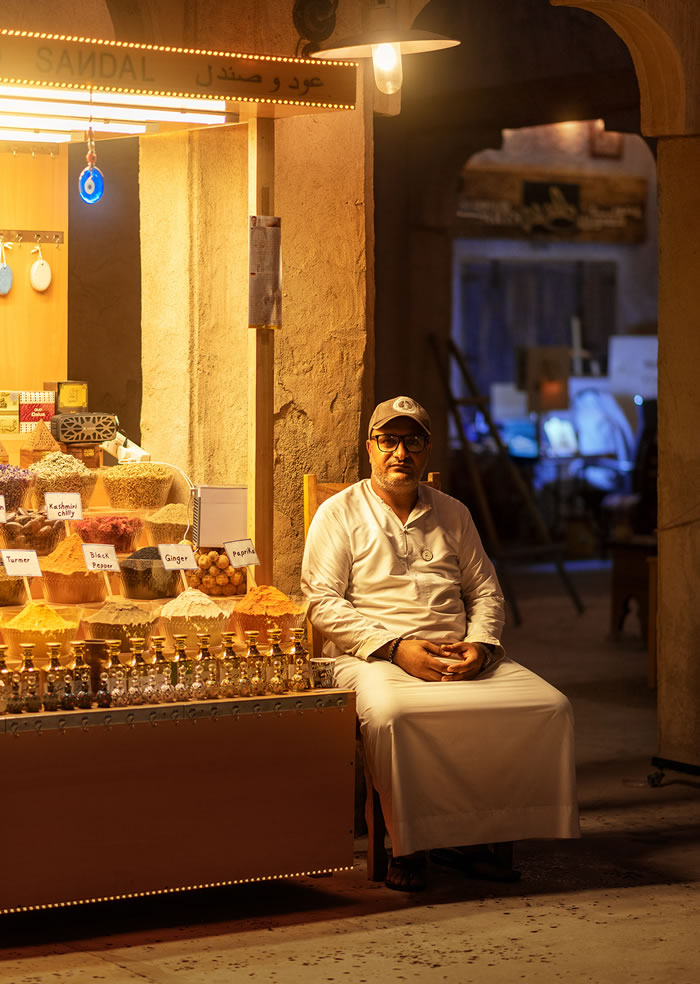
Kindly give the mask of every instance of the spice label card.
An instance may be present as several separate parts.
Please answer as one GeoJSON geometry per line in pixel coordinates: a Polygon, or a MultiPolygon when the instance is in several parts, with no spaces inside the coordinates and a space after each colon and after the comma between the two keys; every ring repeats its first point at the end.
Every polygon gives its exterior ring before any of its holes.
{"type": "Polygon", "coordinates": [[[36,551],[32,550],[8,549],[2,549],[0,553],[5,570],[8,577],[42,577],[42,572],[39,563],[36,551]]]}
{"type": "Polygon", "coordinates": [[[160,544],[158,548],[165,570],[194,570],[198,568],[198,564],[194,554],[193,547],[189,544],[160,544]]]}
{"type": "Polygon", "coordinates": [[[115,545],[106,544],[97,544],[91,543],[82,545],[87,570],[92,571],[105,572],[109,571],[118,573],[120,570],[117,558],[115,545]]]}
{"type": "Polygon", "coordinates": [[[6,508],[4,495],[0,495],[0,523],[6,523],[6,508]]]}
{"type": "Polygon", "coordinates": [[[45,499],[47,510],[47,516],[49,520],[79,520],[83,518],[82,503],[80,493],[58,492],[45,492],[45,499]]]}
{"type": "Polygon", "coordinates": [[[240,540],[228,541],[223,544],[231,565],[235,567],[242,567],[252,565],[259,565],[260,561],[256,552],[252,539],[242,539],[240,540]]]}

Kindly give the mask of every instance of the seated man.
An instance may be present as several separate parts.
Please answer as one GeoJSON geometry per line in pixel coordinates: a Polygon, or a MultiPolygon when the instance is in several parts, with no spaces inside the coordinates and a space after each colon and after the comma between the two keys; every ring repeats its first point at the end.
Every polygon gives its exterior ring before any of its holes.
{"type": "Polygon", "coordinates": [[[505,607],[494,569],[485,553],[467,507],[451,497],[420,483],[430,451],[430,419],[425,409],[408,397],[401,397],[379,404],[371,417],[367,445],[372,474],[322,503],[308,532],[302,572],[302,586],[312,624],[325,636],[324,654],[335,657],[335,683],[355,691],[365,750],[391,839],[393,854],[386,885],[404,891],[424,887],[425,850],[438,849],[432,857],[483,876],[518,877],[509,869],[499,871],[492,858],[467,847],[530,838],[579,837],[573,754],[573,725],[569,700],[535,674],[504,656],[500,643],[505,607]]]}

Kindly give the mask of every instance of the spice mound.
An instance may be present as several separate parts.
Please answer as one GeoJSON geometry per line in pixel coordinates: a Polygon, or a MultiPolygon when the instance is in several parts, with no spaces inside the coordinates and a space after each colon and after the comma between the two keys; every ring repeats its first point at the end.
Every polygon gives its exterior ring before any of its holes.
{"type": "Polygon", "coordinates": [[[301,612],[290,598],[278,589],[272,586],[259,586],[254,588],[248,593],[247,597],[239,602],[236,607],[236,612],[255,615],[284,615],[288,614],[297,615],[301,612]]]}
{"type": "Polygon", "coordinates": [[[136,551],[120,563],[123,592],[126,597],[137,599],[153,599],[176,596],[178,588],[179,570],[165,570],[157,547],[146,547],[136,551]]]}
{"type": "Polygon", "coordinates": [[[106,515],[87,518],[76,523],[75,528],[83,542],[115,545],[116,552],[127,553],[133,551],[140,533],[143,527],[143,522],[140,518],[123,515],[106,515]]]}
{"type": "Polygon", "coordinates": [[[26,503],[29,491],[34,482],[34,476],[30,471],[7,464],[0,464],[0,493],[5,497],[5,506],[7,511],[14,511],[21,506],[26,503]]]}
{"type": "Polygon", "coordinates": [[[39,602],[31,602],[24,607],[21,612],[5,623],[4,628],[25,631],[51,632],[75,628],[78,622],[65,619],[49,605],[39,602]]]}
{"type": "Polygon", "coordinates": [[[259,642],[264,643],[268,641],[268,628],[279,628],[282,633],[282,643],[286,644],[291,636],[291,631],[301,613],[291,599],[273,586],[258,586],[250,591],[235,607],[233,617],[240,641],[245,643],[245,632],[252,630],[259,632],[259,642]]]}
{"type": "Polygon", "coordinates": [[[21,603],[24,597],[24,585],[21,578],[8,577],[3,566],[0,562],[0,605],[16,605],[21,603]]]}
{"type": "Polygon", "coordinates": [[[53,491],[64,492],[78,492],[81,496],[83,508],[87,508],[97,481],[97,475],[95,471],[89,469],[81,462],[71,455],[58,451],[49,454],[36,463],[29,466],[29,471],[36,475],[36,496],[39,506],[44,506],[44,493],[53,491]]]}
{"type": "Polygon", "coordinates": [[[42,560],[41,565],[43,571],[57,574],[70,575],[79,573],[88,576],[90,572],[86,570],[85,560],[82,546],[83,540],[76,534],[72,534],[63,541],[46,557],[42,560]]]}
{"type": "Polygon", "coordinates": [[[183,539],[189,525],[188,508],[184,503],[169,503],[150,516],[147,522],[147,528],[152,541],[156,544],[177,543],[183,539]]]}
{"type": "Polygon", "coordinates": [[[138,462],[114,466],[103,470],[102,477],[111,506],[121,508],[157,508],[165,505],[172,482],[172,473],[168,468],[162,465],[146,462],[138,462]]]}
{"type": "Polygon", "coordinates": [[[107,593],[104,579],[99,572],[87,572],[81,538],[76,534],[72,534],[61,542],[52,553],[42,560],[41,565],[44,576],[44,586],[49,600],[55,603],[74,604],[102,601],[107,593]]]}
{"type": "Polygon", "coordinates": [[[131,636],[137,635],[145,640],[149,640],[156,617],[128,600],[115,600],[106,603],[100,609],[83,619],[83,624],[87,638],[97,639],[118,638],[121,643],[121,652],[129,652],[131,636]]]}
{"type": "Polygon", "coordinates": [[[197,633],[204,632],[209,634],[211,647],[215,648],[220,645],[223,632],[229,622],[229,614],[221,609],[216,603],[194,588],[188,588],[176,598],[164,605],[161,611],[161,623],[170,647],[174,648],[175,642],[174,635],[181,634],[186,635],[186,646],[188,650],[198,649],[197,633]]]}
{"type": "Polygon", "coordinates": [[[188,588],[176,598],[164,605],[160,615],[172,617],[176,616],[191,617],[195,616],[204,617],[221,617],[223,613],[221,608],[213,601],[194,588],[188,588]]]}

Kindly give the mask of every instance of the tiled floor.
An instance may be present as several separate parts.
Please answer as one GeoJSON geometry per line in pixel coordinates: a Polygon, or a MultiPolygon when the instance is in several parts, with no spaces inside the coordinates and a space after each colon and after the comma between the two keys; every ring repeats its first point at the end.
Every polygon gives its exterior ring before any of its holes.
{"type": "Polygon", "coordinates": [[[645,782],[656,750],[654,696],[646,687],[646,655],[631,617],[624,638],[615,647],[607,641],[607,571],[583,570],[574,574],[588,609],[578,617],[550,573],[530,573],[517,579],[525,625],[506,631],[508,653],[562,688],[571,697],[576,715],[583,840],[567,842],[532,842],[516,846],[516,860],[524,875],[517,886],[496,887],[435,868],[427,891],[419,897],[399,895],[366,881],[361,841],[354,871],[325,879],[238,886],[230,889],[52,913],[5,917],[0,922],[0,981],[21,984],[106,982],[110,984],[212,984],[248,980],[274,984],[395,981],[460,984],[558,980],[604,984],[621,981],[690,984],[700,980],[700,781],[672,772],[658,789],[645,782]]]}

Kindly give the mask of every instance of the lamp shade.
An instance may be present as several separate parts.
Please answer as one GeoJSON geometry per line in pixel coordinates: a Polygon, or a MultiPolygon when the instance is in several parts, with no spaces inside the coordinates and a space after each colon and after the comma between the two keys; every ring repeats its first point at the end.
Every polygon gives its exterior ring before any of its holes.
{"type": "Polygon", "coordinates": [[[459,45],[460,41],[448,38],[442,35],[414,29],[402,30],[381,29],[368,31],[361,35],[347,38],[321,46],[318,51],[312,53],[311,57],[323,59],[355,60],[366,57],[372,57],[372,49],[381,45],[399,45],[401,54],[411,54],[438,50],[459,45]]]}

